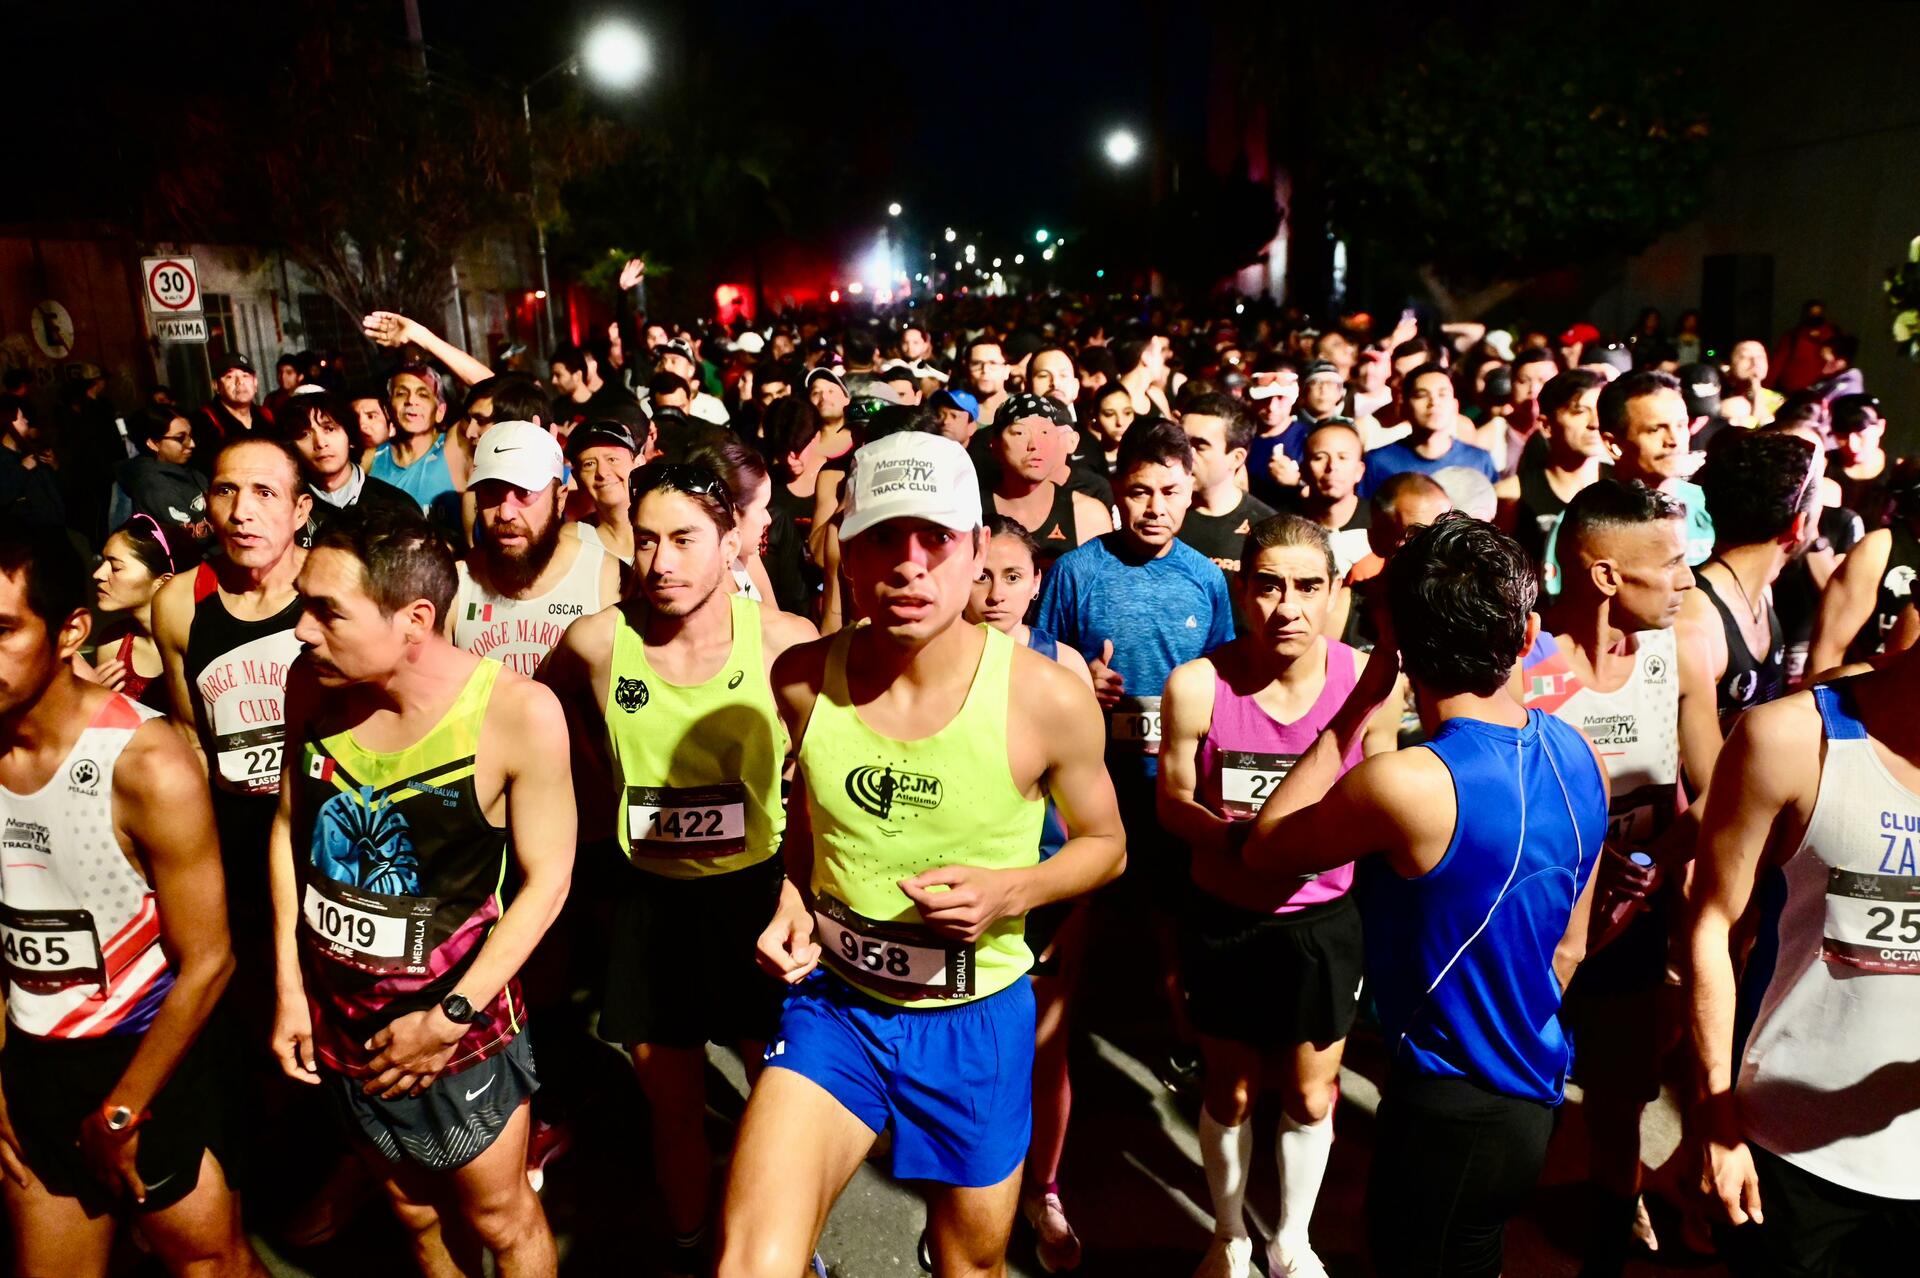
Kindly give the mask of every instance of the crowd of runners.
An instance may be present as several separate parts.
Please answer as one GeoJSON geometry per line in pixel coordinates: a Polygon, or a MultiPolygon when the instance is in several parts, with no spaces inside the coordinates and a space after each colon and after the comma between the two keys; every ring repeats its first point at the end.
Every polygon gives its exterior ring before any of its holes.
{"type": "Polygon", "coordinates": [[[1334,1141],[1348,1035],[1373,1035],[1387,1063],[1365,1190],[1370,1263],[1380,1275],[1499,1275],[1506,1223],[1530,1203],[1570,1082],[1588,1111],[1586,1275],[1605,1278],[1647,1246],[1719,1252],[1737,1273],[1901,1272],[1920,1216],[1920,951],[1920,472],[1893,456],[1843,339],[1812,309],[1778,354],[1744,340],[1716,364],[1694,330],[1536,333],[1172,312],[1003,298],[705,332],[632,320],[531,370],[493,370],[406,316],[368,315],[365,334],[394,361],[379,386],[341,386],[329,361],[288,356],[267,399],[246,355],[220,360],[213,402],[189,413],[156,395],[109,464],[26,397],[0,400],[0,950],[5,973],[0,1162],[18,1275],[104,1275],[121,1226],[174,1274],[260,1274],[240,1200],[296,1163],[314,1184],[294,1232],[321,1238],[380,1185],[425,1274],[552,1275],[558,1262],[539,1187],[584,1110],[582,1058],[599,1040],[630,1055],[666,1230],[634,1271],[786,1278],[808,1273],[834,1200],[869,1157],[926,1191],[925,1264],[941,1276],[1001,1274],[1019,1221],[1047,1271],[1140,1272],[1075,1229],[1069,1048],[1084,993],[1140,970],[1171,1086],[1193,1088],[1213,1232],[1195,1278],[1324,1276],[1311,1222],[1334,1141]],[[739,1051],[753,1085],[730,1150],[710,1145],[708,1045],[739,1051]],[[1256,1241],[1246,1207],[1261,1100],[1278,1111],[1276,1226],[1256,1241]],[[1645,1187],[1640,1118],[1667,1085],[1685,1106],[1683,1153],[1645,1187]]]}

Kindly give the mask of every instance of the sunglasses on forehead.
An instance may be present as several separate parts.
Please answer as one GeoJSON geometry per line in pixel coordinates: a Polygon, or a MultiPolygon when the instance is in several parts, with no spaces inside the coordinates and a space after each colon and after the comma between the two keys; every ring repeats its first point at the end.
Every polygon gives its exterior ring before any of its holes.
{"type": "Polygon", "coordinates": [[[709,466],[684,463],[655,462],[635,469],[631,474],[629,482],[631,499],[637,500],[646,493],[663,489],[713,499],[731,509],[733,505],[732,495],[723,480],[709,466]]]}

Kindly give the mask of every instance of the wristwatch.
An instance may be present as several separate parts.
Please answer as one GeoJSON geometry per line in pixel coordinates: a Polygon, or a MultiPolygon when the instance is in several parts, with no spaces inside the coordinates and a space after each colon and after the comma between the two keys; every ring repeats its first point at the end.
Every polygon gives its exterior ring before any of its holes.
{"type": "Polygon", "coordinates": [[[126,1106],[103,1103],[100,1110],[101,1119],[106,1130],[110,1133],[117,1135],[129,1134],[145,1121],[149,1115],[137,1112],[126,1106]]]}
{"type": "Polygon", "coordinates": [[[439,1005],[442,1012],[448,1020],[460,1025],[470,1025],[479,1020],[481,1015],[463,995],[453,993],[444,998],[439,1005]]]}

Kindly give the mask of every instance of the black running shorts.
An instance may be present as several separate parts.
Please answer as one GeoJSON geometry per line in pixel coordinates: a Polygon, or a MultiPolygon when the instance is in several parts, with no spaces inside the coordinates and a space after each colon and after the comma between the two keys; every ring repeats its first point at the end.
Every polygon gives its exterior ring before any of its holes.
{"type": "Polygon", "coordinates": [[[786,985],[757,966],[757,940],[772,920],[779,898],[784,871],[779,856],[745,869],[696,879],[671,879],[630,866],[616,891],[604,1002],[598,1029],[600,1039],[630,1047],[642,1044],[681,1048],[768,1041],[778,1026],[786,985]]]}
{"type": "Polygon", "coordinates": [[[1249,911],[1191,887],[1180,933],[1181,976],[1192,1024],[1200,1034],[1268,1049],[1307,1043],[1325,1045],[1345,1038],[1356,1018],[1364,972],[1364,952],[1360,912],[1350,896],[1280,914],[1249,911]]]}

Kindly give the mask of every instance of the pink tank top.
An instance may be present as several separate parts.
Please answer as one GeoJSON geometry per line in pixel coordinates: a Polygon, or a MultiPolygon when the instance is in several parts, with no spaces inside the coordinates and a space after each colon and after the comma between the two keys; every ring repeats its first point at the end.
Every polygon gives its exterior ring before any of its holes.
{"type": "MultiPolygon", "coordinates": [[[[1325,643],[1326,678],[1321,693],[1305,715],[1293,723],[1280,723],[1249,696],[1240,695],[1216,672],[1214,705],[1209,730],[1200,745],[1198,798],[1208,809],[1234,820],[1251,819],[1298,759],[1331,721],[1355,685],[1353,649],[1332,638],[1325,643]]],[[[1217,855],[1195,855],[1191,873],[1197,887],[1232,904],[1257,912],[1284,913],[1337,899],[1349,891],[1354,874],[1351,863],[1304,879],[1257,874],[1235,859],[1217,855]]],[[[1358,741],[1341,765],[1343,774],[1363,757],[1358,741]]]]}

